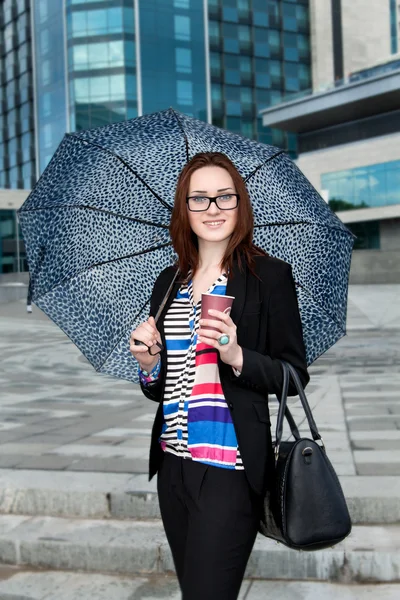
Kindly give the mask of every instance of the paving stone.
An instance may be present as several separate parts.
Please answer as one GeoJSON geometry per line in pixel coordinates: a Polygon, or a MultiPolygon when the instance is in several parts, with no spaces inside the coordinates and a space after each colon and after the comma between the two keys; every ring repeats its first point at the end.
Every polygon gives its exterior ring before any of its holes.
{"type": "MultiPolygon", "coordinates": [[[[372,424],[370,419],[360,418],[348,422],[348,427],[350,431],[359,431],[370,430],[372,424]]],[[[397,424],[391,416],[388,420],[376,419],[373,423],[377,430],[389,430],[387,431],[395,430],[400,428],[397,424]]]]}
{"type": "Polygon", "coordinates": [[[54,444],[28,443],[9,443],[0,445],[0,454],[6,455],[7,454],[15,454],[23,448],[23,452],[30,456],[34,455],[37,456],[43,454],[56,447],[54,444]]]}
{"type": "Polygon", "coordinates": [[[148,473],[148,461],[134,460],[136,461],[122,458],[86,458],[72,463],[67,469],[75,471],[85,471],[119,473],[125,473],[129,474],[138,473],[148,473]]]}
{"type": "Polygon", "coordinates": [[[16,466],[16,468],[21,469],[27,469],[54,470],[62,470],[73,465],[75,461],[70,457],[56,457],[45,455],[35,456],[30,457],[26,456],[16,466]]]}
{"type": "Polygon", "coordinates": [[[375,476],[378,471],[383,476],[396,476],[400,475],[400,463],[396,463],[386,464],[384,463],[377,465],[377,463],[364,463],[356,463],[356,469],[357,475],[368,475],[375,476]]]}
{"type": "Polygon", "coordinates": [[[17,466],[21,461],[25,459],[25,455],[17,454],[13,455],[9,454],[7,455],[3,455],[3,457],[0,453],[0,468],[9,468],[17,466]]]}

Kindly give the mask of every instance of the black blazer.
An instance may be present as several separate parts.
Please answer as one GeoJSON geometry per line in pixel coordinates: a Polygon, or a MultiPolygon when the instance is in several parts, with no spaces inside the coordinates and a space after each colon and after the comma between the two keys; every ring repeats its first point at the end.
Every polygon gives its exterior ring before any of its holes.
{"type": "MultiPolygon", "coordinates": [[[[301,323],[291,265],[279,259],[265,256],[257,256],[255,270],[261,281],[252,275],[243,261],[244,273],[240,272],[237,261],[233,265],[233,279],[228,279],[226,294],[235,297],[230,316],[237,326],[237,342],[243,349],[243,368],[240,376],[235,376],[231,367],[218,359],[221,383],[226,400],[231,412],[246,475],[250,485],[256,493],[263,494],[267,489],[274,463],[268,403],[268,393],[280,394],[282,379],[281,367],[277,359],[283,359],[292,364],[297,371],[304,387],[309,382],[301,323]]],[[[163,452],[158,441],[163,423],[163,410],[162,401],[165,382],[167,357],[165,349],[161,353],[162,362],[160,378],[147,386],[140,385],[145,397],[160,403],[153,425],[150,453],[149,481],[158,471],[163,452]]],[[[170,266],[160,273],[155,283],[151,299],[150,316],[155,315],[176,271],[176,267],[170,266]]],[[[181,284],[178,277],[157,324],[165,348],[164,319],[166,313],[181,284]]],[[[296,395],[297,391],[291,381],[289,396],[296,395]]]]}

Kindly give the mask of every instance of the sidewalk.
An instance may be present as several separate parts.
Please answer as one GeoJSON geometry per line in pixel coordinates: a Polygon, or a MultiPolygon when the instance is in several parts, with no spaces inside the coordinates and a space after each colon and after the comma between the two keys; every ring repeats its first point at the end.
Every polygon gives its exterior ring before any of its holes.
{"type": "MultiPolygon", "coordinates": [[[[24,301],[0,305],[0,490],[0,534],[0,563],[2,558],[1,535],[9,550],[13,539],[18,539],[38,555],[43,549],[47,519],[56,518],[51,530],[59,528],[65,554],[82,527],[89,533],[91,519],[109,519],[107,536],[114,536],[120,518],[152,520],[159,517],[155,481],[147,482],[150,430],[157,405],[144,398],[137,386],[96,373],[66,336],[34,305],[32,314],[27,314],[24,301]]],[[[318,427],[326,445],[328,455],[340,479],[356,525],[372,524],[367,536],[362,527],[355,529],[355,551],[364,548],[368,539],[382,539],[382,551],[400,561],[398,529],[375,528],[373,524],[398,523],[400,510],[400,286],[352,286],[349,291],[347,335],[310,367],[311,379],[306,391],[318,427]]],[[[13,573],[7,572],[4,588],[0,581],[0,598],[16,600],[28,596],[2,595],[27,586],[32,590],[31,600],[54,597],[34,590],[69,582],[68,588],[91,586],[112,590],[113,600],[133,598],[178,598],[175,579],[164,580],[166,596],[152,589],[160,584],[157,578],[132,579],[114,575],[13,573]]],[[[379,597],[372,586],[343,587],[338,584],[318,582],[281,582],[277,581],[244,582],[244,599],[253,600],[274,594],[274,598],[335,598],[400,597],[398,585],[379,586],[379,597]]],[[[251,577],[261,577],[267,557],[279,554],[260,539],[258,552],[265,559],[255,560],[251,577]]],[[[296,577],[344,581],[346,559],[343,555],[343,569],[339,578],[322,570],[298,572],[296,577]]],[[[289,398],[289,405],[301,431],[309,433],[299,399],[289,398]]],[[[381,571],[377,580],[400,581],[400,564],[391,571],[381,571]]],[[[278,402],[271,396],[272,433],[274,438],[278,402]]],[[[353,560],[353,572],[363,580],[361,556],[353,560]]],[[[289,560],[286,571],[299,568],[289,560]]],[[[57,600],[78,597],[58,594],[57,600]]],[[[116,564],[111,570],[123,573],[116,564]]],[[[48,559],[41,566],[55,564],[48,559]]],[[[320,555],[320,563],[330,561],[320,555]]],[[[106,598],[99,592],[94,599],[106,598]]],[[[121,547],[121,560],[127,560],[121,547]]],[[[284,433],[290,435],[286,422],[284,433]]],[[[80,600],[87,597],[79,593],[80,600]]]]}

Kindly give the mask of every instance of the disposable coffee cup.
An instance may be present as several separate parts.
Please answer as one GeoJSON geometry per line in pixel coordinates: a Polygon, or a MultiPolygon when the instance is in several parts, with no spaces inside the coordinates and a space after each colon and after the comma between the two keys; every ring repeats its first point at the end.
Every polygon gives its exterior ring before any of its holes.
{"type": "MultiPolygon", "coordinates": [[[[232,305],[235,298],[231,296],[222,295],[214,294],[206,294],[202,293],[201,319],[207,319],[220,320],[217,316],[208,314],[209,309],[221,311],[229,315],[231,311],[232,305]]],[[[220,331],[216,328],[208,325],[201,328],[208,329],[218,331],[220,331]]]]}

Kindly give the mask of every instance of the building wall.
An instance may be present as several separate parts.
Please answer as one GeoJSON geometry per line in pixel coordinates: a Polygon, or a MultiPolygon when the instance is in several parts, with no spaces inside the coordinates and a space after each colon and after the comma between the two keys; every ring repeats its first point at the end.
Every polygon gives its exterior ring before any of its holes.
{"type": "Polygon", "coordinates": [[[380,221],[380,236],[381,250],[386,251],[400,250],[400,219],[389,219],[380,221]]]}
{"type": "Polygon", "coordinates": [[[355,0],[347,1],[341,1],[342,18],[344,72],[345,76],[352,72],[369,66],[382,59],[383,60],[391,54],[391,26],[390,4],[389,0],[369,0],[355,0]]]}
{"type": "Polygon", "coordinates": [[[399,266],[400,250],[385,251],[381,250],[354,250],[352,256],[349,283],[352,284],[396,284],[400,283],[400,270],[399,266]]]}
{"type": "MultiPolygon", "coordinates": [[[[350,73],[370,66],[379,61],[389,57],[395,46],[392,40],[393,8],[390,0],[341,0],[340,4],[343,57],[343,77],[346,78],[350,73]]],[[[313,82],[313,91],[320,91],[335,81],[334,70],[332,20],[332,0],[310,0],[310,12],[313,82]]]]}
{"type": "Polygon", "coordinates": [[[310,20],[311,42],[312,68],[312,86],[314,91],[322,90],[334,80],[333,61],[332,17],[331,4],[331,0],[310,0],[310,20]]]}

